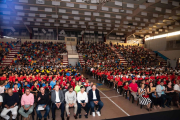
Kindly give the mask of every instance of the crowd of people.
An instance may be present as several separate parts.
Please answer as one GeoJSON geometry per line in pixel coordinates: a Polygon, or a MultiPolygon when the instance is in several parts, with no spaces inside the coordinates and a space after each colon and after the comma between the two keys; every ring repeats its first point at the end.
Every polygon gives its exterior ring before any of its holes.
{"type": "Polygon", "coordinates": [[[119,53],[120,54],[126,59],[129,65],[131,65],[133,63],[135,65],[152,65],[154,64],[156,59],[155,57],[150,55],[148,49],[147,51],[144,47],[136,46],[131,46],[129,45],[127,46],[115,44],[114,47],[119,53]]]}
{"type": "MultiPolygon", "coordinates": [[[[73,115],[75,119],[82,117],[81,112],[81,108],[84,108],[85,112],[85,118],[87,118],[90,110],[95,117],[95,111],[94,107],[98,104],[98,108],[96,111],[97,115],[100,116],[100,112],[103,106],[103,103],[100,98],[99,92],[96,88],[96,86],[81,74],[76,67],[68,66],[64,67],[61,65],[62,59],[61,53],[67,53],[65,43],[37,42],[33,43],[29,42],[22,43],[22,45],[19,53],[15,57],[14,63],[12,65],[1,68],[2,72],[0,79],[0,105],[2,109],[1,115],[4,119],[8,119],[11,117],[7,114],[10,110],[12,113],[12,119],[16,119],[18,113],[26,119],[30,119],[30,115],[36,111],[38,118],[42,120],[41,110],[45,110],[44,119],[48,118],[50,109],[51,111],[53,120],[56,118],[55,111],[57,109],[61,109],[61,118],[64,120],[64,113],[66,110],[67,118],[69,120],[70,116],[69,108],[74,106],[74,111],[73,115]]],[[[147,106],[147,110],[151,112],[152,108],[159,109],[166,107],[170,107],[173,105],[180,107],[179,103],[180,93],[180,86],[179,82],[180,78],[180,68],[175,69],[164,66],[151,66],[150,64],[153,59],[144,48],[138,47],[125,47],[117,45],[114,46],[119,53],[123,54],[129,63],[127,66],[122,65],[119,59],[113,50],[112,50],[110,45],[101,42],[99,43],[84,43],[77,45],[77,52],[82,53],[84,58],[86,71],[95,78],[111,88],[112,87],[120,94],[125,95],[127,99],[134,101],[138,104],[147,106]],[[139,56],[141,60],[138,60],[139,56]]]]}
{"type": "Polygon", "coordinates": [[[9,42],[3,43],[5,42],[0,42],[0,61],[1,63],[3,59],[4,60],[7,56],[10,51],[15,47],[16,43],[17,42],[9,42]]]}
{"type": "Polygon", "coordinates": [[[88,118],[88,115],[90,108],[94,117],[95,115],[94,105],[98,105],[99,106],[96,112],[98,116],[101,116],[100,111],[103,106],[103,104],[100,98],[99,92],[96,87],[93,83],[89,83],[89,80],[79,73],[77,69],[73,67],[72,68],[68,67],[64,68],[45,69],[41,70],[37,68],[33,68],[33,70],[27,67],[20,67],[20,69],[10,67],[3,70],[3,74],[0,81],[0,105],[2,106],[1,117],[8,120],[11,117],[7,114],[10,110],[12,113],[12,119],[16,119],[18,113],[26,119],[30,120],[30,116],[33,112],[35,108],[37,115],[40,120],[42,119],[41,110],[45,110],[44,119],[47,119],[48,114],[51,108],[52,116],[53,120],[55,120],[55,109],[61,109],[61,116],[62,120],[64,120],[64,113],[66,110],[67,116],[67,120],[69,120],[70,116],[69,108],[74,106],[74,115],[75,119],[82,117],[81,112],[81,108],[84,108],[86,113],[84,118],[88,118]]]}
{"type": "Polygon", "coordinates": [[[95,67],[90,65],[86,65],[86,71],[95,78],[104,83],[109,87],[111,88],[112,87],[117,90],[118,93],[122,94],[126,93],[127,99],[129,99],[133,96],[133,101],[135,100],[138,104],[145,105],[147,105],[147,108],[150,112],[152,109],[151,110],[152,106],[154,109],[163,107],[164,109],[165,105],[170,108],[171,102],[179,108],[180,108],[180,103],[179,105],[180,97],[180,68],[175,69],[164,67],[156,67],[146,66],[140,65],[142,66],[136,66],[134,65],[130,67],[126,67],[118,69],[117,67],[95,67]]]}
{"type": "Polygon", "coordinates": [[[82,54],[83,56],[83,60],[84,58],[85,63],[87,63],[91,65],[100,66],[120,66],[121,64],[120,65],[120,60],[116,54],[111,48],[110,45],[103,43],[105,42],[94,43],[84,42],[76,46],[77,49],[77,52],[82,54]]]}
{"type": "Polygon", "coordinates": [[[63,60],[62,52],[63,53],[67,53],[66,46],[66,44],[64,43],[59,42],[55,43],[51,42],[24,42],[21,46],[20,51],[17,55],[16,54],[13,63],[13,65],[32,65],[30,66],[39,65],[57,65],[62,64],[63,60]]]}

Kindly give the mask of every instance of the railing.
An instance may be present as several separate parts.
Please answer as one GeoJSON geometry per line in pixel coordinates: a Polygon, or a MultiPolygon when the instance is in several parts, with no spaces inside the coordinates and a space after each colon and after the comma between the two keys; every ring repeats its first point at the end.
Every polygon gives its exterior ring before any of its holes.
{"type": "Polygon", "coordinates": [[[157,54],[159,55],[157,56],[159,56],[165,60],[166,60],[166,61],[170,59],[168,58],[162,54],[157,51],[152,51],[157,54]]]}

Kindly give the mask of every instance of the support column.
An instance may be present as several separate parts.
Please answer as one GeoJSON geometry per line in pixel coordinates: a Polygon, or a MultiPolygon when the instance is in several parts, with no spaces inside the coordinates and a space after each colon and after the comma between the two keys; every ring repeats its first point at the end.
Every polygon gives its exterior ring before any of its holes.
{"type": "Polygon", "coordinates": [[[1,38],[3,38],[4,34],[3,36],[3,31],[0,31],[1,38]]]}
{"type": "Polygon", "coordinates": [[[127,43],[127,38],[126,36],[124,43],[127,43]]]}
{"type": "Polygon", "coordinates": [[[29,33],[29,36],[31,40],[32,38],[32,33],[29,33]]]}
{"type": "Polygon", "coordinates": [[[144,37],[142,43],[145,44],[145,39],[144,37]]]}
{"type": "Polygon", "coordinates": [[[106,36],[104,36],[104,42],[106,42],[106,36]]]}

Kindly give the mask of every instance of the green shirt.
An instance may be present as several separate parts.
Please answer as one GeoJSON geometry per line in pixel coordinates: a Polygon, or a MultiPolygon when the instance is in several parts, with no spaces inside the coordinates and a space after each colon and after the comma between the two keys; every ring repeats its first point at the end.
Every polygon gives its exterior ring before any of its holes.
{"type": "Polygon", "coordinates": [[[80,87],[84,85],[79,86],[78,84],[77,87],[76,85],[74,90],[76,91],[77,94],[80,90],[80,87]]]}

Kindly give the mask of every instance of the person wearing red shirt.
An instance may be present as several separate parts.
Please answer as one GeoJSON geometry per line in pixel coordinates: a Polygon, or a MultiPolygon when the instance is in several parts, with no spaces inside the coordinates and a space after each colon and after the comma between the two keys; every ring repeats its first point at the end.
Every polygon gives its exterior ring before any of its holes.
{"type": "Polygon", "coordinates": [[[16,84],[15,84],[13,89],[12,87],[13,92],[15,93],[19,91],[18,85],[16,84]]]}
{"type": "Polygon", "coordinates": [[[86,79],[85,79],[83,75],[81,75],[80,81],[84,84],[86,79]]]}
{"type": "Polygon", "coordinates": [[[155,76],[152,74],[150,77],[150,79],[155,80],[155,76]]]}
{"type": "Polygon", "coordinates": [[[30,82],[30,79],[28,75],[26,78],[27,83],[28,82],[30,82]]]}
{"type": "Polygon", "coordinates": [[[134,96],[134,100],[137,101],[138,97],[137,96],[138,86],[136,82],[135,83],[135,78],[134,80],[133,78],[132,83],[129,84],[129,90],[130,90],[132,95],[134,96]]]}
{"type": "Polygon", "coordinates": [[[127,79],[127,81],[131,81],[132,79],[133,78],[129,75],[127,79]]]}
{"type": "Polygon", "coordinates": [[[86,81],[84,84],[85,88],[89,87],[90,86],[89,81],[87,78],[86,81]]]}
{"type": "Polygon", "coordinates": [[[73,78],[71,82],[71,86],[75,89],[76,83],[75,78],[73,78]]]}
{"type": "Polygon", "coordinates": [[[78,81],[80,80],[80,75],[76,75],[75,77],[77,82],[78,81]]]}
{"type": "Polygon", "coordinates": [[[6,74],[3,74],[3,75],[0,80],[3,81],[7,80],[6,79],[6,74]]]}
{"type": "Polygon", "coordinates": [[[148,75],[145,75],[147,76],[143,79],[148,80],[149,79],[148,75]]]}
{"type": "Polygon", "coordinates": [[[113,81],[113,76],[112,75],[108,75],[107,79],[110,86],[108,87],[112,87],[113,81]]]}
{"type": "Polygon", "coordinates": [[[126,75],[123,75],[122,79],[123,81],[123,83],[127,81],[126,75]]]}
{"type": "Polygon", "coordinates": [[[137,80],[143,80],[142,76],[139,76],[141,77],[137,80]]]}
{"type": "Polygon", "coordinates": [[[164,80],[164,85],[167,85],[166,79],[164,77],[163,82],[164,80]]]}
{"type": "Polygon", "coordinates": [[[125,93],[126,91],[127,99],[129,99],[129,86],[128,82],[125,82],[125,86],[124,84],[123,89],[124,90],[123,95],[124,93],[124,91],[125,93]]]}
{"type": "Polygon", "coordinates": [[[156,79],[160,79],[161,78],[160,73],[156,78],[156,79]]]}
{"type": "MultiPolygon", "coordinates": [[[[120,80],[120,79],[119,75],[116,75],[114,82],[114,88],[115,90],[115,86],[120,80]]],[[[119,94],[119,89],[117,84],[117,91],[119,94]]]]}
{"type": "Polygon", "coordinates": [[[157,85],[160,85],[161,81],[160,77],[157,82],[157,85]]]}

